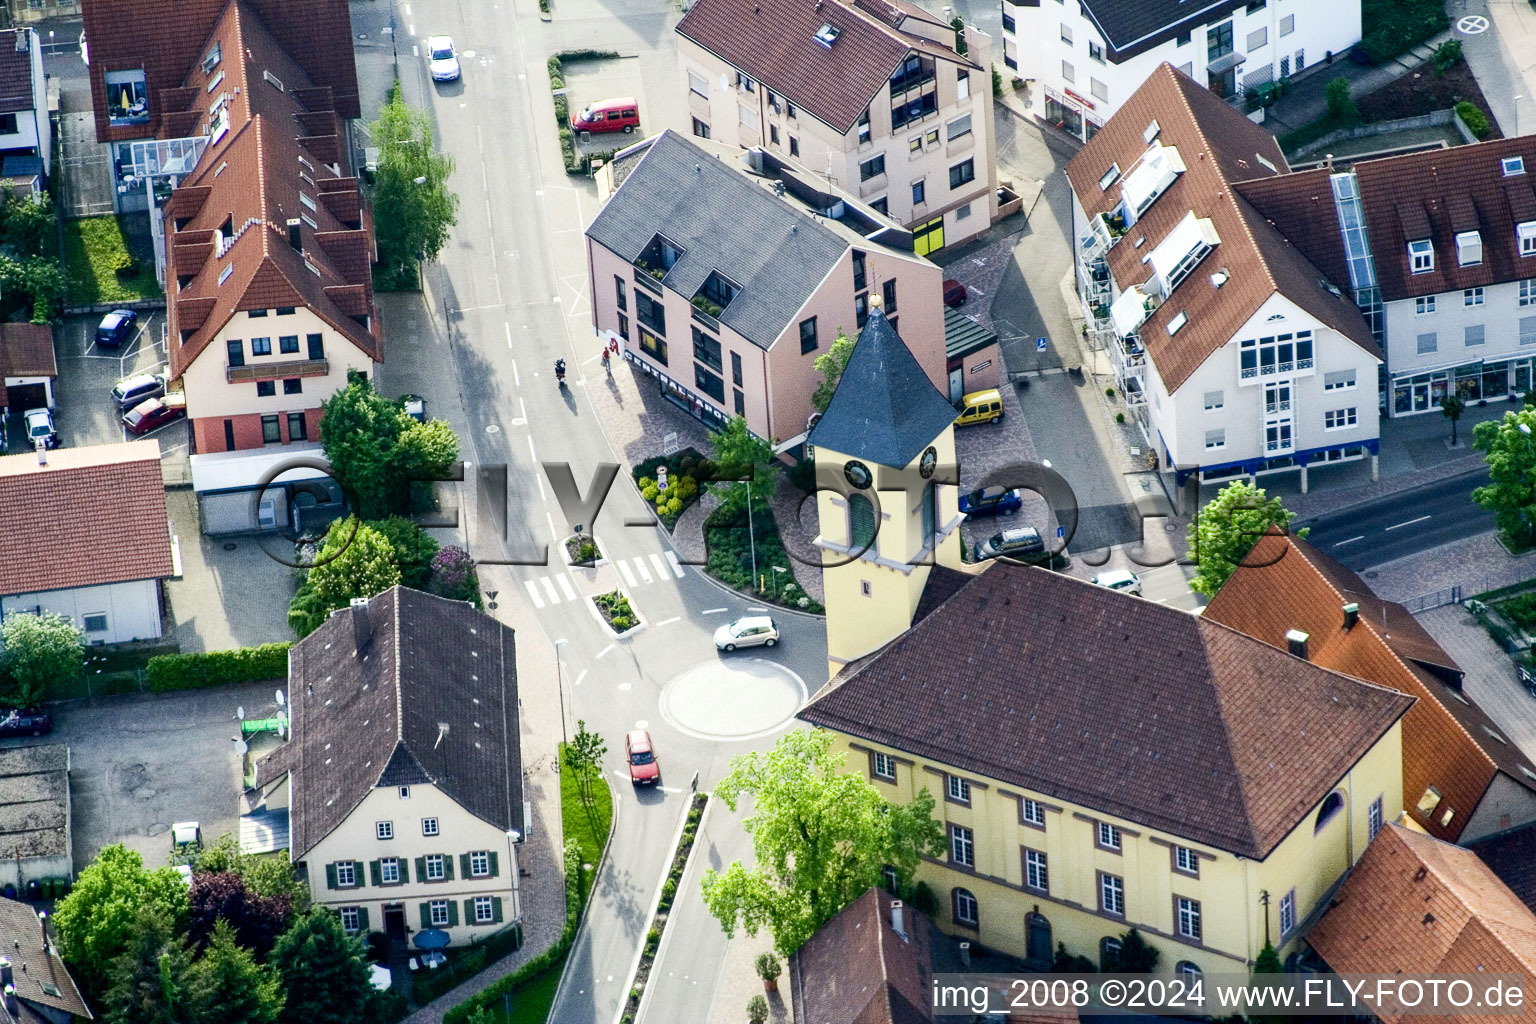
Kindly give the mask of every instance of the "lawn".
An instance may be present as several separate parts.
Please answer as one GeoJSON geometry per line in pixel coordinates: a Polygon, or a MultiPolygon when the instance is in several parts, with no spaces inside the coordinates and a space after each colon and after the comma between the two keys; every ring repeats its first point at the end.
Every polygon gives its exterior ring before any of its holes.
{"type": "Polygon", "coordinates": [[[70,305],[88,305],[160,297],[162,293],[154,273],[152,256],[131,253],[119,219],[111,215],[66,220],[64,226],[66,269],[70,305]],[[138,269],[130,276],[121,276],[116,272],[126,261],[133,261],[138,269]]]}

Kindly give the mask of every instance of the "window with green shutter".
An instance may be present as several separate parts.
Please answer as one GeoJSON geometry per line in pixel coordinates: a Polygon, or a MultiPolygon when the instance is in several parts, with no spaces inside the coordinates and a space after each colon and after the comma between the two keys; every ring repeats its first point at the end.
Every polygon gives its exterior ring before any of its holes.
{"type": "Polygon", "coordinates": [[[444,860],[445,880],[452,881],[455,877],[454,864],[452,855],[445,854],[443,858],[444,860]]]}
{"type": "Polygon", "coordinates": [[[874,543],[876,531],[874,507],[869,498],[862,494],[851,494],[848,500],[848,506],[850,529],[850,546],[857,551],[869,550],[874,543]]]}
{"type": "Polygon", "coordinates": [[[420,914],[420,929],[426,929],[431,928],[431,911],[429,902],[424,902],[419,904],[420,914]]]}
{"type": "Polygon", "coordinates": [[[369,873],[372,885],[377,887],[382,885],[381,868],[379,860],[373,860],[369,862],[369,873]]]}
{"type": "MultiPolygon", "coordinates": [[[[398,858],[399,874],[399,880],[402,885],[410,882],[409,860],[405,858],[398,858]]],[[[418,871],[418,881],[423,877],[418,871]]]]}
{"type": "Polygon", "coordinates": [[[475,924],[474,898],[468,898],[463,900],[463,909],[464,919],[466,924],[475,924]]]}
{"type": "Polygon", "coordinates": [[[359,907],[357,910],[359,922],[359,930],[361,935],[366,935],[370,931],[368,912],[367,907],[359,907]]]}
{"type": "Polygon", "coordinates": [[[416,876],[419,881],[427,881],[426,859],[424,856],[415,858],[415,862],[416,876]]]}
{"type": "Polygon", "coordinates": [[[501,923],[503,920],[502,903],[502,898],[498,896],[493,896],[493,923],[501,923]]]}
{"type": "Polygon", "coordinates": [[[450,928],[458,925],[459,921],[458,905],[456,901],[449,900],[448,903],[449,919],[448,924],[450,928]]]}
{"type": "Polygon", "coordinates": [[[459,858],[461,872],[462,876],[466,878],[471,877],[470,858],[470,853],[462,853],[459,858]]]}
{"type": "Polygon", "coordinates": [[[499,867],[498,854],[494,851],[489,851],[489,877],[497,877],[499,873],[499,867]]]}
{"type": "Polygon", "coordinates": [[[336,865],[332,863],[325,866],[326,878],[326,885],[328,889],[337,889],[336,865]]]}

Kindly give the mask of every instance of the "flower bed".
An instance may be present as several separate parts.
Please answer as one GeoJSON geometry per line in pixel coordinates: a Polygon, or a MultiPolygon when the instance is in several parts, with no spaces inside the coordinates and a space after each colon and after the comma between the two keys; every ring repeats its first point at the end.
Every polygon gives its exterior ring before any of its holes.
{"type": "Polygon", "coordinates": [[[564,541],[564,548],[568,562],[574,566],[593,567],[604,560],[600,547],[593,536],[584,534],[571,536],[564,541]]]}
{"type": "Polygon", "coordinates": [[[708,482],[712,478],[714,467],[712,462],[690,447],[670,455],[656,456],[642,461],[633,468],[633,475],[643,498],[668,530],[672,529],[684,511],[698,500],[701,492],[700,481],[708,482]],[[668,489],[662,492],[657,486],[658,470],[661,465],[667,467],[668,489]]]}
{"type": "Polygon", "coordinates": [[[615,590],[596,596],[590,599],[606,625],[616,634],[623,635],[640,626],[641,621],[637,613],[633,610],[627,597],[619,590],[615,590]]]}
{"type": "Polygon", "coordinates": [[[815,614],[823,613],[822,605],[805,593],[795,576],[794,563],[784,549],[772,512],[763,502],[754,504],[750,526],[745,505],[721,504],[705,521],[705,539],[707,554],[706,572],[716,579],[759,600],[815,614]],[[754,550],[756,575],[754,579],[754,550]]]}
{"type": "Polygon", "coordinates": [[[707,794],[697,793],[694,797],[667,876],[662,888],[660,898],[647,936],[621,1024],[632,1024],[654,964],[661,937],[665,930],[671,906],[674,900],[695,841],[698,825],[708,800],[707,794]]]}

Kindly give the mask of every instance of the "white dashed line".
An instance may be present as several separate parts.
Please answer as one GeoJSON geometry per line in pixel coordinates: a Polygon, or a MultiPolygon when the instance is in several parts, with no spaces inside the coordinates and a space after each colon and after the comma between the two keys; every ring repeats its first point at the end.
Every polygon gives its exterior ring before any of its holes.
{"type": "Polygon", "coordinates": [[[520,376],[518,372],[516,361],[512,360],[512,368],[514,375],[514,381],[516,386],[520,387],[520,376]]]}
{"type": "Polygon", "coordinates": [[[622,559],[615,559],[615,563],[621,572],[627,585],[633,587],[637,585],[635,577],[626,561],[622,559]]]}
{"type": "Polygon", "coordinates": [[[661,621],[656,624],[658,626],[662,626],[681,621],[681,616],[666,619],[661,621]]]}
{"type": "Polygon", "coordinates": [[[1386,527],[1384,532],[1394,530],[1428,520],[1432,516],[1426,515],[1405,522],[1386,527]]]}
{"type": "Polygon", "coordinates": [[[540,596],[535,582],[531,580],[526,580],[524,585],[528,592],[530,597],[536,608],[541,608],[545,607],[545,603],[540,596]]]}
{"type": "Polygon", "coordinates": [[[1337,547],[1342,546],[1364,539],[1363,535],[1359,535],[1336,543],[1332,546],[1337,547]]]}
{"type": "Polygon", "coordinates": [[[616,648],[616,644],[610,644],[599,652],[596,656],[597,659],[601,659],[616,648]]]}
{"type": "Polygon", "coordinates": [[[701,614],[707,615],[723,613],[728,611],[728,608],[717,608],[704,610],[701,614]]]}

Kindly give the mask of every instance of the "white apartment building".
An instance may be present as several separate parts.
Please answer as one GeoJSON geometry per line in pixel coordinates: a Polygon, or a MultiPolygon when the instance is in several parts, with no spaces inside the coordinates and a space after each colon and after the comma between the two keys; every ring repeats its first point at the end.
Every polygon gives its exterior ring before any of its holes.
{"type": "Polygon", "coordinates": [[[1176,484],[1298,469],[1305,491],[1309,467],[1370,456],[1374,463],[1378,448],[1378,415],[1373,385],[1380,360],[1369,326],[1354,302],[1244,198],[1244,185],[1285,175],[1285,159],[1271,135],[1169,65],[1163,63],[1065,169],[1073,187],[1078,289],[1092,339],[1109,352],[1125,402],[1176,484]]]}
{"type": "Polygon", "coordinates": [[[1174,0],[1003,0],[1003,62],[1009,75],[1033,83],[1027,93],[1031,112],[1082,139],[1091,139],[1161,64],[1166,62],[1223,98],[1239,99],[1246,92],[1343,54],[1361,38],[1360,0],[1224,0],[1215,4],[1174,0]]]}
{"type": "Polygon", "coordinates": [[[677,26],[679,55],[693,135],[744,148],[760,147],[798,162],[913,232],[915,253],[921,256],[982,234],[1000,214],[992,127],[991,38],[972,27],[960,30],[909,0],[697,0],[677,26]]]}

